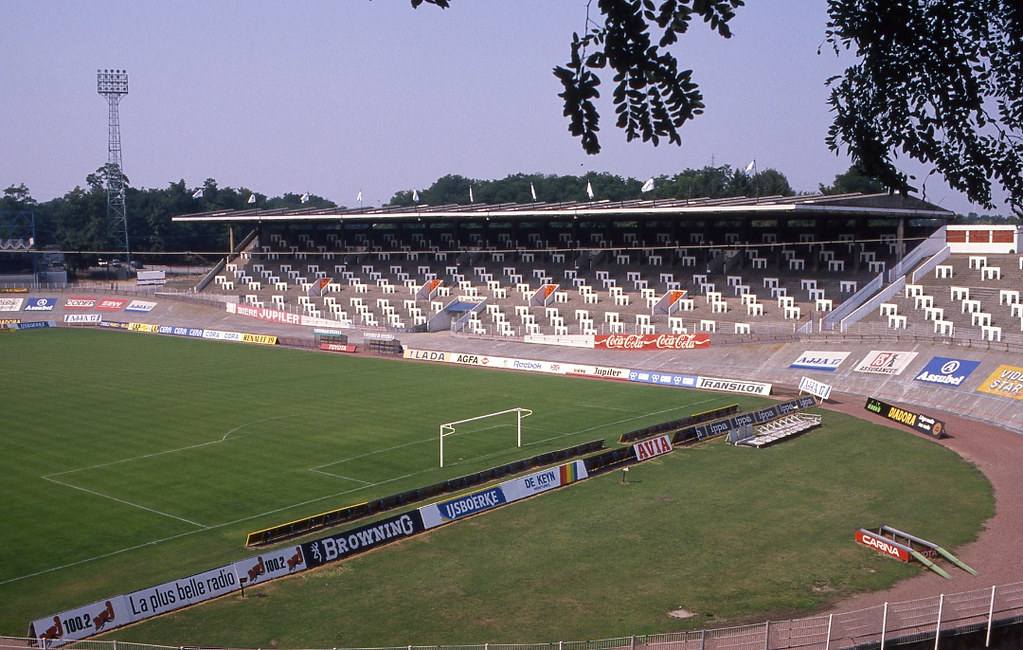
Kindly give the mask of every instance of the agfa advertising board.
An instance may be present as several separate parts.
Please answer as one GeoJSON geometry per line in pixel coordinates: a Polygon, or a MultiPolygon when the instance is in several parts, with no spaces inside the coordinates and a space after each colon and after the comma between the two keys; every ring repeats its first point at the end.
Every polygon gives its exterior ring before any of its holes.
{"type": "Polygon", "coordinates": [[[908,366],[918,354],[917,352],[895,351],[884,351],[872,350],[861,361],[854,370],[863,373],[888,376],[900,375],[908,366]]]}

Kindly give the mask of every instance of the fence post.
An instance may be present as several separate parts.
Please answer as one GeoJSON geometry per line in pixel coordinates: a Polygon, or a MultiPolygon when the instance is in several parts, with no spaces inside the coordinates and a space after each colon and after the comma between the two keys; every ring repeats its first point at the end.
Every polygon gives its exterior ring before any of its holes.
{"type": "Polygon", "coordinates": [[[769,650],[770,626],[770,620],[765,621],[765,639],[764,650],[769,650]]]}
{"type": "Polygon", "coordinates": [[[988,625],[986,635],[985,647],[990,647],[990,641],[993,619],[993,610],[996,590],[996,586],[992,585],[990,602],[989,606],[988,625]]]}
{"type": "Polygon", "coordinates": [[[632,634],[630,641],[630,650],[635,650],[636,644],[636,636],[632,634]]]}
{"type": "Polygon", "coordinates": [[[827,636],[826,641],[825,650],[830,650],[830,641],[832,628],[833,618],[833,614],[829,614],[828,621],[827,636]]]}
{"type": "Polygon", "coordinates": [[[882,623],[881,631],[880,650],[884,650],[885,646],[886,626],[887,622],[888,606],[888,602],[885,602],[884,605],[882,623]]]}
{"type": "Polygon", "coordinates": [[[934,649],[938,650],[940,631],[943,609],[943,604],[944,594],[940,594],[939,607],[937,614],[937,621],[935,633],[935,642],[934,649]]]}

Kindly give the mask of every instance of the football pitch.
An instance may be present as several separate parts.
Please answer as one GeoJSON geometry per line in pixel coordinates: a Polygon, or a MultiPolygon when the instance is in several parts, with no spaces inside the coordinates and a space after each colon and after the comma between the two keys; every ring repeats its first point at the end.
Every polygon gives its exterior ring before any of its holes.
{"type": "MultiPolygon", "coordinates": [[[[430,484],[551,450],[603,438],[613,447],[620,433],[736,402],[748,409],[764,401],[662,387],[494,371],[105,331],[60,329],[14,333],[0,340],[4,377],[0,524],[6,541],[0,548],[0,634],[23,635],[30,619],[193,573],[254,554],[242,546],[249,531],[430,484]],[[438,425],[516,407],[533,410],[522,426],[523,448],[517,448],[514,416],[462,424],[445,441],[445,467],[438,468],[438,425]]],[[[828,412],[825,428],[769,450],[736,449],[716,441],[637,467],[628,486],[610,474],[299,577],[256,588],[244,599],[229,597],[118,631],[116,638],[181,645],[316,647],[550,640],[661,631],[763,612],[806,610],[850,591],[882,587],[917,570],[875,557],[850,541],[856,526],[899,525],[952,548],[973,538],[993,509],[990,487],[977,470],[930,441],[828,412]],[[685,605],[699,614],[690,621],[666,618],[666,612],[685,605]],[[565,609],[565,616],[543,623],[551,609],[565,609]],[[279,611],[294,612],[283,626],[279,611]],[[519,601],[522,588],[535,597],[519,601]]]]}

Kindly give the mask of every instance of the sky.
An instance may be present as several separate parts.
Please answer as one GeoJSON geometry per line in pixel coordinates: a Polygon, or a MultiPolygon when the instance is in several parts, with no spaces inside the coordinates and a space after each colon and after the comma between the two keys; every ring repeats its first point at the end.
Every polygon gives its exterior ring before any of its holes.
{"type": "MultiPolygon", "coordinates": [[[[5,29],[0,48],[0,188],[24,183],[37,201],[64,195],[107,161],[108,106],[96,87],[97,69],[126,69],[130,91],[119,103],[123,170],[135,188],[160,188],[182,179],[190,189],[213,177],[220,186],[243,187],[271,196],[308,192],[350,207],[385,204],[399,190],[425,189],[447,173],[488,181],[517,173],[581,175],[592,170],[641,179],[709,165],[745,168],[753,158],[759,170],[773,168],[785,174],[794,191],[813,192],[849,168],[849,157],[830,151],[824,142],[830,122],[825,80],[849,65],[824,44],[827,17],[825,0],[753,0],[737,11],[731,39],[723,39],[698,21],[673,49],[682,69],[691,68],[705,98],[706,113],[682,127],[682,147],[628,141],[614,125],[611,75],[604,74],[600,101],[602,153],[590,157],[569,133],[553,68],[568,61],[572,33],[584,30],[587,0],[454,0],[447,11],[426,4],[413,10],[408,0],[91,1],[0,0],[5,29]]],[[[932,176],[926,182],[926,199],[958,213],[985,212],[932,176]]],[[[931,170],[902,161],[901,169],[922,180],[931,170]]]]}

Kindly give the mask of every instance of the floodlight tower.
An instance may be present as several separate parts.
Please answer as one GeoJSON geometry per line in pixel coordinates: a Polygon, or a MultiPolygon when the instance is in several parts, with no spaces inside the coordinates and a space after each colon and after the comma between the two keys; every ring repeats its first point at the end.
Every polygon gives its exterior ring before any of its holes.
{"type": "Polygon", "coordinates": [[[130,263],[130,250],[127,227],[125,203],[125,187],[122,163],[118,107],[120,99],[128,93],[128,76],[125,70],[97,70],[97,92],[108,100],[108,162],[105,172],[107,204],[108,228],[116,250],[124,252],[126,261],[130,263]]]}

